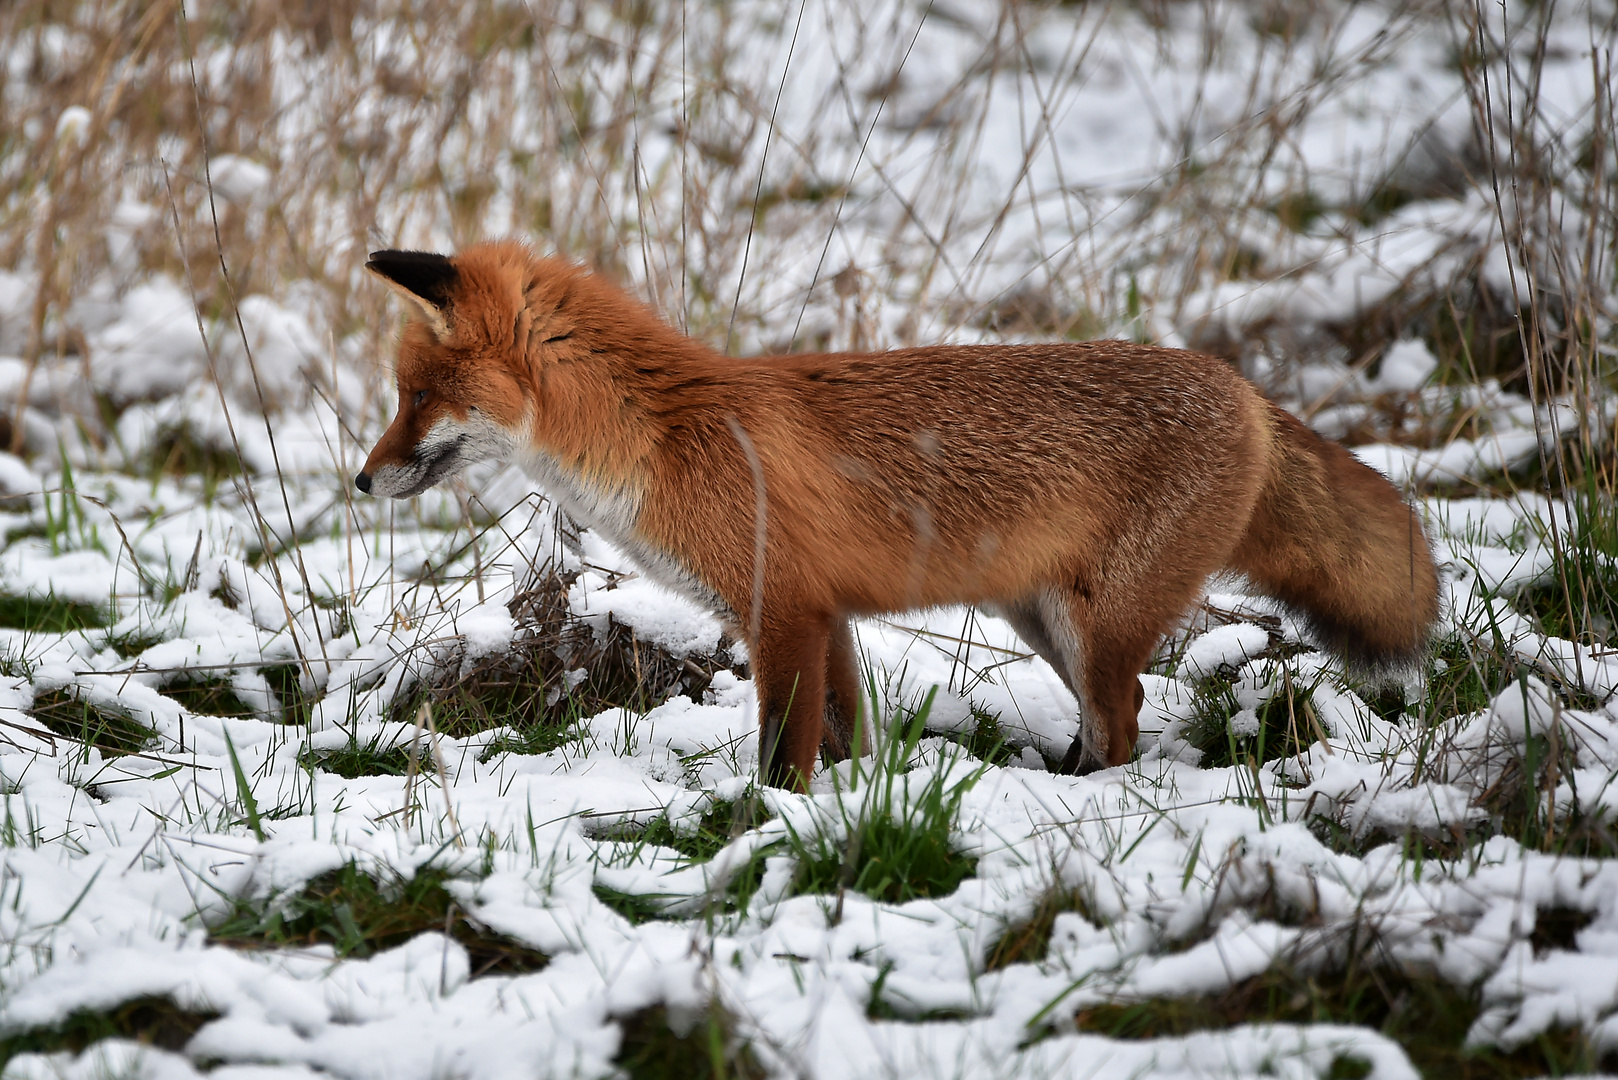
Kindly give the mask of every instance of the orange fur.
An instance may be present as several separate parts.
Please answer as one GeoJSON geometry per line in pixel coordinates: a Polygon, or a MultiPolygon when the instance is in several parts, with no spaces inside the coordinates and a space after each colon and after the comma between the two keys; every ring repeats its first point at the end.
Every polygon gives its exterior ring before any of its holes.
{"type": "Polygon", "coordinates": [[[382,252],[369,265],[421,303],[428,319],[406,328],[398,359],[400,410],[357,480],[365,488],[386,474],[388,494],[403,494],[474,452],[517,460],[550,487],[564,508],[602,531],[654,576],[716,610],[748,644],[758,690],[764,770],[770,782],[804,786],[823,744],[836,757],[851,752],[858,690],[849,618],[948,603],[977,604],[1001,614],[1061,675],[1080,701],[1080,732],[1062,765],[1068,772],[1123,763],[1133,751],[1142,690],[1137,677],[1163,633],[1194,603],[1210,574],[1231,568],[1302,613],[1328,648],[1366,667],[1409,663],[1419,656],[1438,611],[1437,574],[1420,523],[1386,480],[1267,401],[1224,362],[1193,353],[1121,342],[918,348],[879,353],[730,358],[677,332],[601,277],[510,241],[476,245],[450,258],[382,252]]]}

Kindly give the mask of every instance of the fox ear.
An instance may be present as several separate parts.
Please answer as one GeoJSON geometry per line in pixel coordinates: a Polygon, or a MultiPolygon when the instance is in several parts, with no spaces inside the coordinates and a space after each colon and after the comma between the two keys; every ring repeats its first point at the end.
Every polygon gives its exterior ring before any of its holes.
{"type": "Polygon", "coordinates": [[[437,338],[442,342],[449,337],[449,302],[458,278],[458,271],[448,257],[433,253],[414,251],[385,250],[371,253],[365,268],[380,277],[389,288],[418,306],[437,338]]]}

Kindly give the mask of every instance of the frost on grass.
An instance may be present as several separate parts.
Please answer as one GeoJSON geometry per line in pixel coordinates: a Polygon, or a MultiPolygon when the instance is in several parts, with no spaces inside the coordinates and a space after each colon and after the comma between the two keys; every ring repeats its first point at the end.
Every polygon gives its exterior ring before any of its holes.
{"type": "Polygon", "coordinates": [[[1569,9],[1343,5],[967,6],[813,3],[783,21],[778,5],[580,7],[422,4],[170,12],[24,2],[0,6],[6,120],[0,171],[0,946],[0,1068],[7,1080],[245,1071],[268,1077],[805,1076],[1514,1076],[1612,1069],[1618,1045],[1618,730],[1610,260],[1610,24],[1569,9]],[[755,702],[743,655],[713,619],[655,588],[600,539],[559,518],[520,474],[486,467],[404,505],[357,499],[350,480],[393,403],[380,369],[396,324],[359,269],[370,246],[436,248],[513,231],[603,267],[692,331],[736,351],[1121,336],[1219,351],[1306,420],[1418,495],[1449,580],[1446,617],[1424,670],[1379,686],[1346,679],[1271,605],[1222,580],[1152,663],[1135,762],[1085,779],[1050,775],[1073,733],[1074,701],[1003,623],[958,609],[859,623],[877,754],[818,773],[808,796],[758,789],[755,702]]]}

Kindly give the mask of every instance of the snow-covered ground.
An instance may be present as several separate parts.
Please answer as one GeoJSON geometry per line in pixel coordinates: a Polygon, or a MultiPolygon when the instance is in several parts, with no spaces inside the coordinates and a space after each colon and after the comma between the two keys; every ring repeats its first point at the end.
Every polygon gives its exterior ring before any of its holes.
{"type": "MultiPolygon", "coordinates": [[[[689,832],[708,808],[754,793],[757,740],[753,686],[725,670],[701,696],[583,718],[576,737],[544,755],[500,748],[501,729],[432,739],[396,706],[522,639],[507,604],[543,571],[565,574],[569,612],[602,631],[610,618],[674,657],[714,653],[718,624],[646,581],[594,535],[574,536],[523,476],[486,467],[403,506],[359,497],[350,479],[388,414],[383,326],[346,323],[367,228],[380,246],[451,247],[460,227],[445,203],[380,190],[367,222],[300,171],[341,141],[331,125],[380,130],[438,166],[447,192],[474,166],[460,126],[448,140],[381,90],[358,90],[336,120],[323,111],[374,68],[453,76],[460,61],[394,23],[362,24],[341,64],[289,32],[269,52],[278,111],[255,154],[216,153],[208,174],[236,227],[272,246],[279,220],[309,222],[305,280],[275,283],[220,317],[145,251],[175,239],[150,168],[106,194],[105,265],[36,327],[37,264],[0,271],[0,394],[24,455],[0,454],[0,596],[98,613],[87,630],[0,629],[0,1037],[51,1030],[76,1014],[158,996],[211,1019],[174,1052],[114,1039],[1,1064],[4,1077],[432,1078],[609,1076],[624,1017],[656,1003],[690,1018],[717,1001],[771,1073],[803,1077],[1328,1076],[1354,1058],[1381,1079],[1416,1075],[1404,1048],[1370,1027],[1256,1022],[1179,1037],[1122,1040],[1075,1028],[1074,1015],[1098,1004],[1218,993],[1277,966],[1339,965],[1346,949],[1482,996],[1469,1041],[1508,1052],[1553,1029],[1578,1028],[1598,1052],[1618,1055],[1618,860],[1544,854],[1492,818],[1503,775],[1552,744],[1548,819],[1618,817],[1618,654],[1542,634],[1511,598],[1552,579],[1566,504],[1537,494],[1419,499],[1447,571],[1446,630],[1484,635],[1523,672],[1475,710],[1429,721],[1413,675],[1406,714],[1387,721],[1266,602],[1223,580],[1150,676],[1137,762],[1081,779],[1046,772],[1074,732],[1074,701],[998,621],[952,609],[861,623],[859,644],[888,707],[913,706],[939,686],[899,807],[930,778],[963,787],[951,840],[977,867],[952,894],[895,904],[846,895],[795,895],[791,837],[839,832],[871,786],[845,767],[819,775],[809,796],[757,790],[768,818],[705,863],[613,838],[662,816],[689,832]],[[467,916],[551,958],[529,974],[477,974],[461,942],[432,931],[363,959],[324,946],[247,950],[210,943],[209,928],[351,862],[382,880],[437,868],[467,916]],[[1229,686],[1236,735],[1256,731],[1264,702],[1307,685],[1313,745],[1262,767],[1206,767],[1191,728],[1211,680],[1229,686]],[[152,729],[141,753],[115,754],[52,731],[31,710],[64,694],[152,729]],[[320,751],[405,745],[432,744],[419,776],[342,777],[317,766],[320,751]],[[1084,899],[1056,918],[1045,958],[987,970],[994,943],[1055,893],[1084,899]],[[188,711],[164,689],[218,678],[257,715],[222,717],[188,711]],[[984,766],[945,739],[975,724],[994,713],[1014,753],[984,766]],[[1482,837],[1454,861],[1419,857],[1399,837],[1482,837]],[[171,466],[198,449],[243,463],[221,480],[171,466]],[[740,908],[713,904],[758,859],[763,880],[740,908]],[[663,916],[631,923],[601,893],[647,897],[663,916]],[[1538,919],[1578,911],[1578,933],[1545,946],[1538,919]]],[[[1110,9],[818,3],[708,7],[637,36],[602,7],[544,24],[533,51],[606,41],[598,69],[515,64],[507,98],[471,95],[472,125],[507,125],[479,232],[530,231],[527,109],[577,75],[603,95],[650,84],[629,181],[572,158],[548,182],[588,193],[620,231],[623,275],[703,330],[743,350],[792,341],[844,345],[1063,333],[1074,324],[1175,344],[1237,339],[1248,372],[1330,435],[1378,423],[1387,439],[1356,451],[1410,491],[1475,482],[1496,491],[1568,436],[1613,430],[1618,400],[1598,385],[1533,400],[1495,380],[1441,383],[1432,345],[1410,337],[1362,357],[1325,344],[1331,327],[1475,268],[1477,288],[1509,296],[1536,256],[1500,243],[1502,220],[1486,177],[1444,178],[1488,157],[1458,64],[1469,13],[1319,5],[1283,34],[1259,5],[1110,9]],[[726,77],[749,90],[692,122],[743,147],[723,209],[743,226],[682,219],[682,87],[651,68],[686,49],[724,51],[726,77]],[[799,183],[831,193],[786,199],[746,230],[755,193],[799,183]],[[1320,206],[1309,224],[1289,228],[1274,199],[1303,190],[1320,206]],[[1220,273],[1196,252],[1235,237],[1247,272],[1220,273]],[[1395,181],[1411,198],[1373,221],[1354,210],[1395,181]],[[1415,437],[1389,417],[1459,418],[1442,439],[1415,437]],[[1283,356],[1275,325],[1316,347],[1283,356]],[[1271,139],[1254,117],[1287,118],[1271,139]]],[[[1589,73],[1606,14],[1564,11],[1547,24],[1538,113],[1572,147],[1598,122],[1589,73]]],[[[13,79],[0,103],[20,107],[84,41],[54,29],[3,43],[13,79]]],[[[238,60],[226,36],[197,38],[200,87],[227,97],[238,60]]],[[[58,148],[101,128],[93,101],[52,121],[58,148]]],[[[1611,291],[1590,325],[1611,341],[1611,291]]]]}

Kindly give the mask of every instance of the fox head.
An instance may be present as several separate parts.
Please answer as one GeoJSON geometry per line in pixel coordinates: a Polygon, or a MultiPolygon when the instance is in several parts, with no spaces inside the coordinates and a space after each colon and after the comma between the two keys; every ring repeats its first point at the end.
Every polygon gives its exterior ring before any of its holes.
{"type": "Polygon", "coordinates": [[[361,492],[406,499],[480,460],[514,461],[569,505],[581,521],[605,515],[627,520],[646,481],[648,459],[669,426],[667,396],[658,397],[655,388],[669,382],[689,389],[695,383],[673,368],[711,353],[602,277],[559,258],[538,256],[519,240],[478,243],[451,256],[405,251],[374,252],[366,266],[420,313],[402,331],[395,369],[399,399],[398,411],[354,481],[361,492]]]}
{"type": "Polygon", "coordinates": [[[354,481],[361,491],[382,497],[410,498],[478,460],[511,458],[523,434],[530,396],[524,363],[530,321],[522,290],[530,255],[522,244],[484,244],[453,257],[414,251],[373,252],[365,267],[416,307],[423,318],[410,321],[403,330],[395,370],[399,402],[396,414],[354,481]]]}

